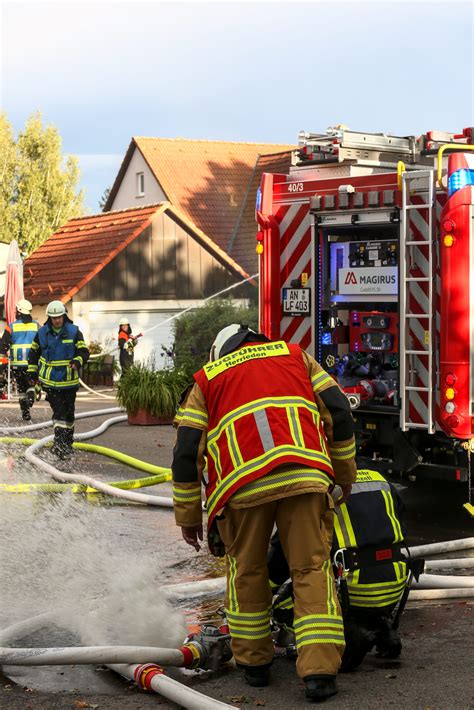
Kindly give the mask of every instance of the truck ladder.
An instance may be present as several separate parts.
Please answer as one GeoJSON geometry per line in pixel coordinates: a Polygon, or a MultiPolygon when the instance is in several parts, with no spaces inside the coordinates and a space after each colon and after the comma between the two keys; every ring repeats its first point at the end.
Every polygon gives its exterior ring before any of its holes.
{"type": "Polygon", "coordinates": [[[412,429],[424,429],[431,433],[435,432],[435,409],[436,403],[435,380],[435,360],[436,322],[435,318],[436,272],[435,232],[436,226],[435,181],[435,170],[425,169],[411,171],[402,173],[402,199],[400,245],[400,334],[399,354],[400,358],[400,396],[401,400],[400,419],[400,427],[403,432],[412,429]],[[427,401],[427,417],[424,423],[411,421],[409,407],[410,392],[425,393],[427,401]],[[428,215],[427,224],[427,240],[414,240],[411,235],[411,218],[412,210],[426,210],[428,215]],[[410,303],[410,290],[414,282],[427,287],[428,308],[423,312],[411,312],[410,303]],[[413,321],[423,325],[425,350],[420,350],[407,344],[413,321]],[[427,273],[420,277],[410,275],[410,266],[415,263],[414,253],[416,248],[422,248],[427,261],[427,273]],[[417,373],[416,357],[427,371],[427,386],[416,385],[413,381],[417,373]],[[413,203],[410,198],[415,192],[418,196],[423,195],[423,204],[413,203]]]}

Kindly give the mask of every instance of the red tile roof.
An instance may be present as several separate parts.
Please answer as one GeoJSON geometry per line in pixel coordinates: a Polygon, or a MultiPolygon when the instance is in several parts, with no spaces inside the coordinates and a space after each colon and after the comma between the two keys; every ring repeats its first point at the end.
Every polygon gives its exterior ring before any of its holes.
{"type": "Polygon", "coordinates": [[[150,225],[153,217],[160,212],[166,211],[172,217],[177,220],[222,263],[239,276],[248,276],[230,257],[221,250],[204,234],[195,228],[179,210],[166,203],[158,204],[79,218],[71,219],[55,233],[24,262],[25,296],[34,303],[44,303],[55,298],[67,302],[84,286],[150,225]]]}
{"type": "Polygon", "coordinates": [[[235,226],[234,231],[227,247],[227,253],[231,254],[233,259],[243,267],[251,276],[258,271],[258,257],[256,253],[256,234],[258,229],[255,218],[255,208],[256,196],[263,172],[287,174],[291,163],[291,150],[275,154],[259,156],[249,185],[247,195],[239,221],[235,226]]]}
{"type": "Polygon", "coordinates": [[[129,147],[104,209],[111,207],[135,149],[139,149],[171,204],[181,210],[190,220],[219,246],[230,253],[228,249],[247,199],[254,202],[255,194],[249,194],[249,185],[252,180],[258,156],[285,152],[295,147],[290,145],[180,139],[169,139],[134,137],[129,147]]]}

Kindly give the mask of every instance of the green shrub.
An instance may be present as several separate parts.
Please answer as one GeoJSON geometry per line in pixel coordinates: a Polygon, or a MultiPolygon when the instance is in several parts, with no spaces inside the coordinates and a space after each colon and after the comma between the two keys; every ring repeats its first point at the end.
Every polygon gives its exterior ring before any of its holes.
{"type": "Polygon", "coordinates": [[[200,369],[208,359],[210,347],[218,332],[224,327],[232,323],[240,323],[258,330],[258,308],[254,305],[248,308],[241,308],[237,307],[227,300],[213,300],[206,305],[184,314],[174,321],[174,344],[171,352],[167,351],[168,355],[172,357],[176,368],[185,373],[190,381],[193,373],[200,369]]]}
{"type": "Polygon", "coordinates": [[[179,398],[181,393],[188,382],[187,375],[177,370],[156,370],[150,363],[146,364],[139,363],[129,368],[123,375],[118,384],[117,399],[119,404],[126,409],[128,413],[134,415],[141,409],[147,410],[154,416],[169,418],[174,416],[179,398]]]}

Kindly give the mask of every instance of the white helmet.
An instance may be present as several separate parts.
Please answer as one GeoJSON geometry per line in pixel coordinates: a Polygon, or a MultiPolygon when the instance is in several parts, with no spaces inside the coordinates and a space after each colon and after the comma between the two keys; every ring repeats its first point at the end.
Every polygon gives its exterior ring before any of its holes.
{"type": "Polygon", "coordinates": [[[58,300],[54,300],[47,305],[46,312],[47,317],[58,317],[66,314],[66,307],[62,302],[58,300]]]}
{"type": "Polygon", "coordinates": [[[121,318],[119,322],[119,326],[126,325],[130,325],[128,318],[124,317],[122,318],[121,318]]]}
{"type": "Polygon", "coordinates": [[[211,347],[210,354],[210,361],[214,361],[238,348],[240,344],[244,342],[248,335],[252,334],[256,335],[255,331],[238,324],[232,324],[220,330],[215,339],[211,347]]]}
{"type": "Polygon", "coordinates": [[[31,302],[25,299],[21,299],[16,305],[16,308],[18,312],[25,315],[29,315],[30,314],[32,310],[32,306],[31,302]]]}

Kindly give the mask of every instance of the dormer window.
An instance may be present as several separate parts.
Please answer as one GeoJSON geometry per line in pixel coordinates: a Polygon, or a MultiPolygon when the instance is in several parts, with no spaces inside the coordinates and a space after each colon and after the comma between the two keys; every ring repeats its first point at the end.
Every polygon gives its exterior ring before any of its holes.
{"type": "Polygon", "coordinates": [[[140,172],[136,173],[136,196],[139,197],[143,197],[145,194],[145,181],[144,172],[140,172]]]}

